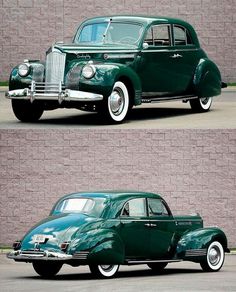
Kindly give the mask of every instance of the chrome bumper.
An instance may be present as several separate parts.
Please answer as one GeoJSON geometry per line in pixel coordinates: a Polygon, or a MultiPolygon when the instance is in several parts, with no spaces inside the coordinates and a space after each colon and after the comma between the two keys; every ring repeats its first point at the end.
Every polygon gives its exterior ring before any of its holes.
{"type": "Polygon", "coordinates": [[[13,99],[20,99],[29,100],[32,102],[35,100],[56,100],[60,104],[64,101],[76,101],[87,102],[100,101],[103,99],[103,95],[87,92],[68,89],[65,89],[62,83],[56,84],[36,83],[32,81],[30,88],[18,89],[9,91],[5,93],[6,98],[13,99]]]}
{"type": "Polygon", "coordinates": [[[41,260],[49,260],[64,261],[72,259],[72,255],[70,255],[58,252],[44,251],[23,251],[19,250],[17,251],[12,251],[7,254],[7,257],[11,259],[22,261],[41,260]]]}

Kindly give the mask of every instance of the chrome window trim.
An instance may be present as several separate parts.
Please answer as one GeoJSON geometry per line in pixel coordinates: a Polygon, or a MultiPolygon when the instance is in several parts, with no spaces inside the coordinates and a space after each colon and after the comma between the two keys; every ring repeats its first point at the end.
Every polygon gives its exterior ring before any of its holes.
{"type": "Polygon", "coordinates": [[[195,45],[193,42],[190,44],[188,44],[187,34],[188,32],[191,39],[192,42],[192,39],[191,35],[187,29],[187,28],[182,25],[177,24],[173,24],[173,36],[174,46],[184,46],[195,45]],[[178,27],[184,30],[185,34],[185,45],[176,45],[175,42],[175,35],[174,31],[175,27],[178,27]]]}
{"type": "Polygon", "coordinates": [[[163,26],[168,27],[168,32],[170,44],[168,45],[159,46],[151,45],[148,46],[152,47],[157,47],[155,48],[164,47],[172,47],[173,45],[172,35],[171,24],[153,24],[155,25],[151,25],[148,29],[144,38],[144,43],[145,41],[146,36],[148,33],[149,29],[153,30],[152,31],[152,41],[154,45],[154,43],[153,28],[155,27],[159,27],[163,26]]]}

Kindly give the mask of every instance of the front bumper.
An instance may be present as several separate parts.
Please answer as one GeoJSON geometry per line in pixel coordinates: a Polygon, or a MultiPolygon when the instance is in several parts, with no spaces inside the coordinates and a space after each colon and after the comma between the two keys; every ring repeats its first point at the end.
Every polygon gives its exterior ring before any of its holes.
{"type": "Polygon", "coordinates": [[[87,92],[77,90],[65,89],[62,83],[57,84],[39,83],[32,81],[30,88],[18,89],[9,91],[5,93],[6,98],[13,99],[20,99],[29,100],[32,102],[35,100],[49,100],[58,101],[60,105],[64,101],[69,101],[90,102],[99,101],[103,100],[103,95],[87,92]]]}
{"type": "Polygon", "coordinates": [[[24,251],[18,250],[16,251],[12,251],[7,254],[7,257],[11,259],[13,259],[17,261],[30,261],[28,262],[35,260],[44,260],[63,261],[71,260],[73,255],[64,254],[66,253],[47,251],[24,251]]]}

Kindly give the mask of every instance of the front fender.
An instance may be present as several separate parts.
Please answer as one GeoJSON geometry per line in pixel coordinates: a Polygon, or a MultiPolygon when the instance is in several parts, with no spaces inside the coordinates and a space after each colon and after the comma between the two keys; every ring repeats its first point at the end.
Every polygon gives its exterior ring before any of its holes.
{"type": "Polygon", "coordinates": [[[80,81],[79,86],[82,91],[95,92],[103,95],[106,99],[110,95],[114,86],[115,82],[119,80],[125,83],[128,88],[132,91],[134,104],[135,105],[141,104],[141,83],[140,79],[137,74],[132,68],[127,66],[128,65],[113,63],[105,63],[103,64],[95,64],[96,69],[96,73],[93,78],[88,80],[83,77],[81,77],[80,81]]]}
{"type": "Polygon", "coordinates": [[[180,239],[177,245],[176,254],[177,257],[182,259],[186,259],[189,254],[189,257],[193,257],[193,256],[200,259],[200,257],[205,255],[207,249],[211,242],[215,241],[219,241],[222,245],[224,249],[227,253],[228,250],[227,245],[227,239],[225,233],[220,229],[216,227],[209,227],[207,228],[202,228],[185,233],[180,239]]]}
{"type": "Polygon", "coordinates": [[[9,81],[9,90],[21,89],[28,88],[30,85],[32,80],[34,80],[37,82],[43,82],[45,73],[45,64],[39,61],[29,61],[30,67],[30,74],[25,77],[21,77],[18,73],[18,66],[14,67],[11,72],[10,74],[9,81]]]}
{"type": "Polygon", "coordinates": [[[217,66],[210,60],[206,58],[202,58],[199,62],[199,63],[195,71],[193,82],[194,90],[197,96],[200,97],[209,97],[216,96],[221,94],[221,85],[222,87],[221,79],[221,75],[219,70],[217,66]]]}

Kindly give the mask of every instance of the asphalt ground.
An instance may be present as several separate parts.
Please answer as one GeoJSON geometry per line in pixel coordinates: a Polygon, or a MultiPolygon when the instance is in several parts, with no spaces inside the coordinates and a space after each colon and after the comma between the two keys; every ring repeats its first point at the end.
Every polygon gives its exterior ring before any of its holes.
{"type": "Polygon", "coordinates": [[[45,111],[40,120],[36,123],[23,123],[17,120],[14,115],[11,108],[11,101],[5,98],[4,93],[8,88],[1,87],[0,90],[0,129],[39,128],[91,128],[114,129],[177,129],[181,128],[196,129],[223,129],[236,128],[236,88],[230,88],[224,89],[221,95],[217,97],[214,97],[213,103],[210,111],[206,113],[194,113],[191,111],[189,103],[185,104],[180,101],[151,104],[144,104],[134,108],[131,112],[127,121],[119,125],[106,125],[99,116],[95,113],[84,112],[76,109],[59,109],[51,111],[45,111]]]}
{"type": "Polygon", "coordinates": [[[226,255],[225,263],[223,267],[219,272],[213,273],[203,273],[199,264],[188,262],[175,263],[169,264],[161,274],[154,274],[146,265],[132,266],[121,266],[116,278],[112,279],[99,280],[93,278],[87,266],[75,267],[64,265],[61,270],[55,278],[50,280],[41,279],[34,271],[31,264],[21,263],[17,263],[12,260],[7,259],[5,254],[0,254],[0,290],[3,292],[20,291],[25,292],[40,291],[81,291],[98,292],[117,291],[121,292],[136,291],[177,291],[236,291],[236,255],[226,255]]]}

